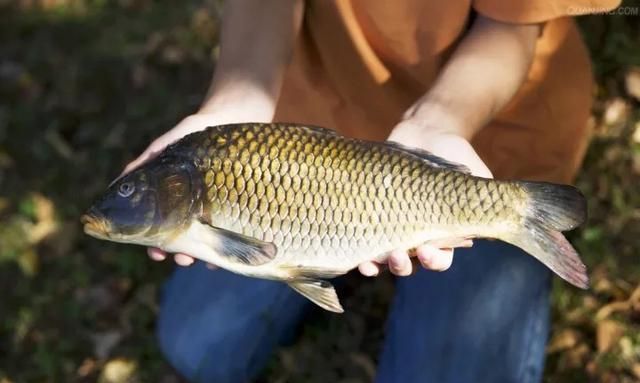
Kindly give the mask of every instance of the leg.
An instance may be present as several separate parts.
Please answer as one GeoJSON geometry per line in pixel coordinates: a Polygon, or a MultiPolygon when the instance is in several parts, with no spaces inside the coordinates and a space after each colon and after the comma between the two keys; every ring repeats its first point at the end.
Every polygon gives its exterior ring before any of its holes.
{"type": "Polygon", "coordinates": [[[200,262],[191,267],[177,269],[164,287],[157,330],[161,349],[172,365],[185,377],[193,382],[240,383],[249,381],[265,366],[273,349],[286,338],[292,335],[308,304],[306,300],[283,283],[243,277],[223,270],[210,271],[200,262]]]}
{"type": "Polygon", "coordinates": [[[461,382],[494,383],[498,382],[529,383],[541,381],[549,322],[550,272],[535,259],[516,247],[497,241],[479,240],[471,249],[457,249],[453,265],[449,271],[438,273],[422,270],[410,277],[397,279],[397,290],[387,329],[387,336],[376,382],[405,382],[448,383],[461,382]]]}

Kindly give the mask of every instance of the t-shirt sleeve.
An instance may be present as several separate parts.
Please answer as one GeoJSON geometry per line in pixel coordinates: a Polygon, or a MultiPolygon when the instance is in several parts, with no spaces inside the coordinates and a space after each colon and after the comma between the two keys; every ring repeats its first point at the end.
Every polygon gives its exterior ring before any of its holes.
{"type": "Polygon", "coordinates": [[[475,0],[472,7],[480,14],[499,21],[511,23],[537,23],[551,20],[560,17],[602,13],[610,11],[619,6],[621,0],[537,0],[475,0]]]}

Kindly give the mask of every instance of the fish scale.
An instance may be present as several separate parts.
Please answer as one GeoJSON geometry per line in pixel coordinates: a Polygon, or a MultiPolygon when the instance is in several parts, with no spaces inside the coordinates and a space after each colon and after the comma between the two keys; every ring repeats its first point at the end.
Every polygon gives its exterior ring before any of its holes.
{"type": "MultiPolygon", "coordinates": [[[[475,187],[480,181],[472,182],[463,174],[425,166],[423,160],[394,148],[376,144],[362,145],[324,130],[295,126],[247,125],[231,129],[211,129],[206,140],[186,140],[181,150],[194,150],[208,189],[208,214],[212,225],[274,243],[279,249],[279,261],[284,262],[297,256],[297,264],[314,263],[315,258],[325,260],[329,258],[352,265],[376,255],[383,254],[397,247],[415,246],[419,235],[439,226],[490,224],[485,213],[504,196],[482,191],[475,187]],[[461,208],[461,203],[477,201],[473,210],[461,208]]],[[[500,212],[503,216],[516,215],[508,207],[500,212]]]]}
{"type": "Polygon", "coordinates": [[[327,310],[343,312],[335,291],[325,279],[344,274],[364,261],[381,260],[393,249],[408,250],[426,242],[441,247],[467,246],[469,238],[492,238],[502,240],[522,248],[572,284],[585,289],[589,280],[578,254],[560,232],[575,228],[586,219],[586,202],[581,193],[572,186],[523,181],[503,181],[473,177],[465,167],[421,150],[390,142],[372,142],[347,138],[327,129],[291,124],[248,124],[219,125],[187,136],[164,150],[159,156],[113,183],[82,219],[87,233],[101,239],[158,247],[168,252],[185,253],[243,275],[284,281],[297,291],[327,310]]]}

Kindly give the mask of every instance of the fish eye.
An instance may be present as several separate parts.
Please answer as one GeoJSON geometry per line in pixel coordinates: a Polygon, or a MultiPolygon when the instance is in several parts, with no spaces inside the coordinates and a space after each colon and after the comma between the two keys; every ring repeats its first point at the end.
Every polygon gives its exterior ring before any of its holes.
{"type": "Polygon", "coordinates": [[[129,197],[135,191],[135,187],[133,183],[131,182],[125,182],[121,184],[120,185],[118,189],[118,194],[122,197],[129,197]]]}

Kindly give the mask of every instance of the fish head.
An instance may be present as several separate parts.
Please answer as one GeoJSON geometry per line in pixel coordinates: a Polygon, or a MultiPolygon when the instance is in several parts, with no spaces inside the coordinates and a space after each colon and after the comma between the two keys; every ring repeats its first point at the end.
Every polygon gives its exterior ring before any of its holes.
{"type": "Polygon", "coordinates": [[[88,210],[81,218],[85,233],[97,238],[117,242],[131,243],[149,246],[160,246],[163,242],[186,228],[201,211],[199,187],[194,166],[185,162],[156,160],[129,173],[113,182],[106,191],[88,210]]]}

